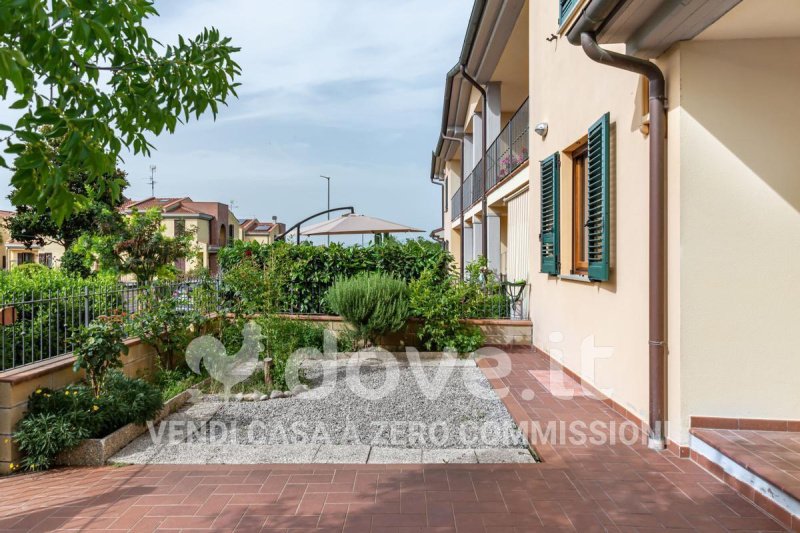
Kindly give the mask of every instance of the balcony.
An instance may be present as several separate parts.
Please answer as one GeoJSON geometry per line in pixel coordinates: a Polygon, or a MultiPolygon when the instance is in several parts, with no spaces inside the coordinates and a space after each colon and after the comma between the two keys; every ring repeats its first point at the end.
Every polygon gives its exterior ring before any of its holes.
{"type": "Polygon", "coordinates": [[[484,194],[503,182],[529,159],[529,103],[527,99],[520,107],[488,149],[486,153],[487,160],[486,169],[488,179],[484,180],[482,160],[478,162],[474,169],[466,177],[451,199],[452,220],[456,220],[464,212],[481,200],[484,194]]]}

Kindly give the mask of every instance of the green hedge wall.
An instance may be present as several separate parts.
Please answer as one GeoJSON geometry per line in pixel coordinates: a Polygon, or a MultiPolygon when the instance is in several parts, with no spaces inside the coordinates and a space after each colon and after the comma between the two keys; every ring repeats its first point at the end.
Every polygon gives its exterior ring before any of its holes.
{"type": "Polygon", "coordinates": [[[345,246],[335,243],[328,246],[315,246],[308,243],[297,245],[281,242],[266,244],[239,241],[219,251],[219,263],[223,271],[228,270],[246,258],[250,258],[268,270],[271,282],[278,295],[277,310],[283,312],[308,313],[330,313],[323,299],[327,290],[337,279],[350,277],[361,272],[384,272],[408,282],[419,278],[425,269],[430,268],[440,272],[443,280],[452,262],[452,256],[435,242],[419,238],[402,242],[388,240],[381,244],[365,246],[345,246]]]}

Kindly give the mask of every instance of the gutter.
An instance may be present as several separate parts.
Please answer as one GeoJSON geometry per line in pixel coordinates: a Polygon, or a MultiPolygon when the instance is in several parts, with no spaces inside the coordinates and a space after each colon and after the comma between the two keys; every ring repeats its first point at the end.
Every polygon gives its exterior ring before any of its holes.
{"type": "MultiPolygon", "coordinates": [[[[481,94],[483,111],[481,123],[481,149],[482,155],[481,159],[482,177],[481,235],[481,256],[486,258],[488,232],[487,221],[487,211],[488,211],[486,190],[487,166],[486,156],[488,152],[487,127],[488,109],[488,101],[486,91],[466,70],[466,66],[463,62],[461,65],[461,75],[481,94]]],[[[467,173],[462,170],[463,175],[467,173]]],[[[463,166],[463,156],[462,158],[462,168],[463,166]]]]}
{"type": "MultiPolygon", "coordinates": [[[[444,177],[435,174],[436,154],[432,152],[431,171],[430,180],[432,184],[440,186],[441,190],[441,229],[444,234],[445,220],[445,210],[447,198],[445,192],[446,190],[444,177]]],[[[446,247],[446,240],[443,238],[439,238],[434,236],[435,229],[430,235],[432,239],[437,240],[441,245],[444,250],[446,247]]]]}
{"type": "Polygon", "coordinates": [[[461,174],[459,190],[459,207],[461,211],[460,216],[460,259],[459,263],[460,279],[464,280],[465,271],[464,256],[465,258],[464,237],[464,214],[463,210],[464,204],[463,199],[464,167],[463,138],[454,137],[442,135],[442,139],[444,139],[459,143],[462,152],[461,159],[461,174]]]}
{"type": "MultiPolygon", "coordinates": [[[[463,184],[466,173],[464,166],[463,149],[463,139],[448,135],[447,127],[450,108],[453,85],[456,75],[466,75],[465,69],[473,50],[478,29],[488,0],[475,0],[468,24],[458,63],[448,71],[446,77],[442,119],[440,134],[433,156],[430,179],[432,183],[435,182],[436,155],[441,153],[445,140],[455,141],[461,145],[462,155],[462,172],[459,199],[463,210],[463,184]]],[[[463,281],[465,275],[464,254],[464,215],[462,211],[460,226],[461,231],[460,246],[460,276],[463,281]]],[[[485,251],[487,230],[486,225],[486,199],[484,195],[483,204],[483,213],[482,236],[484,255],[485,251]]],[[[485,96],[485,91],[482,87],[478,86],[483,96],[484,108],[483,133],[484,145],[486,145],[486,114],[487,102],[485,96]]],[[[484,146],[483,168],[485,181],[486,171],[485,154],[489,146],[484,146]]],[[[473,84],[474,79],[464,77],[473,84]]],[[[444,218],[441,226],[445,227],[444,218]]]]}
{"type": "Polygon", "coordinates": [[[656,64],[646,60],[604,49],[597,43],[596,34],[624,0],[593,0],[586,7],[567,34],[569,42],[575,45],[580,44],[588,57],[598,63],[636,73],[647,77],[649,84],[649,105],[650,121],[649,144],[649,339],[649,431],[648,448],[660,450],[666,447],[664,427],[666,422],[666,323],[667,311],[666,288],[666,178],[665,173],[666,151],[666,91],[664,74],[656,64]]]}

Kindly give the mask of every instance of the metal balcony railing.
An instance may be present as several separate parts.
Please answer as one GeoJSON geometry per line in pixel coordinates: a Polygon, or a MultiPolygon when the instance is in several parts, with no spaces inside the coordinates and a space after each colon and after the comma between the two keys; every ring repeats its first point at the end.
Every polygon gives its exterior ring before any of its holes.
{"type": "Polygon", "coordinates": [[[500,183],[509,176],[529,158],[529,104],[527,99],[517,111],[487,151],[487,173],[488,179],[486,185],[488,190],[500,183]]]}
{"type": "Polygon", "coordinates": [[[451,210],[451,220],[455,220],[461,215],[462,211],[462,207],[460,200],[461,187],[459,187],[454,194],[451,199],[451,204],[450,202],[451,210]]]}
{"type": "Polygon", "coordinates": [[[467,175],[462,184],[452,197],[452,220],[455,220],[472,206],[481,200],[485,193],[507,178],[529,158],[529,103],[527,99],[515,113],[488,149],[486,153],[487,163],[486,167],[488,179],[484,180],[482,160],[478,161],[471,173],[467,175]],[[458,202],[463,189],[463,203],[458,202]]]}

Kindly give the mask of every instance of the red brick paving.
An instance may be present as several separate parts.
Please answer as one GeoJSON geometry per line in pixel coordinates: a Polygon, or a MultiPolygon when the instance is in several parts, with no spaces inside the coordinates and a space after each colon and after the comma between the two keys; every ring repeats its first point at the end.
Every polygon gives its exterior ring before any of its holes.
{"type": "MultiPolygon", "coordinates": [[[[0,530],[41,531],[58,529],[151,531],[158,530],[206,531],[432,533],[571,531],[697,531],[783,531],[781,526],[748,501],[690,461],[667,453],[655,453],[640,444],[540,443],[535,444],[545,463],[522,465],[340,465],[184,466],[162,465],[68,469],[0,479],[0,530]]],[[[549,371],[546,357],[532,352],[511,354],[513,372],[502,378],[495,378],[491,369],[484,368],[495,386],[511,390],[506,402],[513,416],[524,427],[526,422],[621,423],[625,421],[602,402],[582,394],[566,400],[565,389],[580,390],[580,386],[565,376],[557,388],[529,371],[549,371]],[[547,391],[557,390],[558,398],[547,391]]]]}

